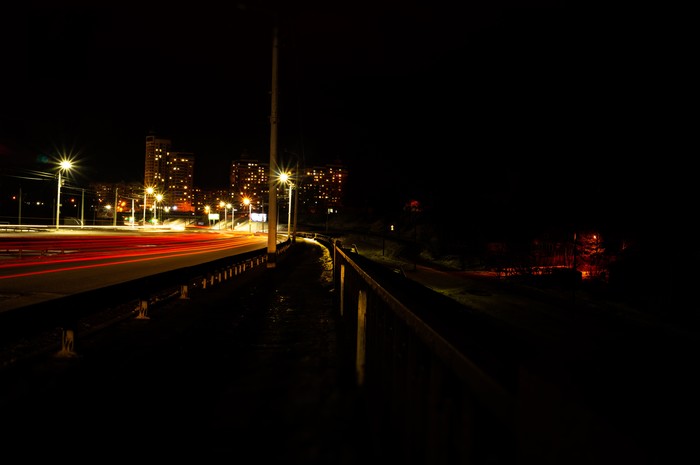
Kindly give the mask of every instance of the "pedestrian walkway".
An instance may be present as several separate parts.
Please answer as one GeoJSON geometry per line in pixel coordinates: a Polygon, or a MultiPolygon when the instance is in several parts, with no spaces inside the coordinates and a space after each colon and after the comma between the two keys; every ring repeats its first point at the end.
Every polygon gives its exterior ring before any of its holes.
{"type": "Polygon", "coordinates": [[[0,412],[5,425],[3,441],[6,454],[17,448],[25,459],[64,456],[72,461],[114,459],[194,459],[201,462],[243,461],[254,463],[351,464],[365,462],[372,441],[365,434],[362,401],[353,381],[353,371],[341,365],[342,353],[333,303],[330,254],[322,245],[299,240],[279,260],[275,268],[265,268],[214,287],[191,293],[190,298],[152,307],[147,319],[127,318],[114,328],[96,333],[90,338],[76,340],[76,357],[63,359],[52,356],[33,366],[19,366],[3,372],[0,412]],[[19,446],[32,443],[40,447],[19,446]]]}

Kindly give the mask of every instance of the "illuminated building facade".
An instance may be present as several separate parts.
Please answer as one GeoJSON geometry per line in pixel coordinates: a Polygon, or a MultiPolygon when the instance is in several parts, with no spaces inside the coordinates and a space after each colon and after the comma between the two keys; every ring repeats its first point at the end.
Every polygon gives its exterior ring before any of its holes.
{"type": "Polygon", "coordinates": [[[167,161],[167,181],[163,192],[165,204],[170,207],[181,213],[194,212],[193,187],[193,177],[195,157],[192,153],[186,152],[168,152],[166,159],[167,161]]]}
{"type": "Polygon", "coordinates": [[[337,212],[343,205],[343,191],[347,176],[347,170],[340,164],[336,163],[322,166],[318,166],[306,169],[299,183],[299,208],[304,211],[310,213],[320,213],[337,212]]]}
{"type": "Polygon", "coordinates": [[[155,134],[151,134],[146,137],[145,163],[144,178],[144,186],[153,187],[155,191],[160,192],[165,190],[167,175],[167,155],[170,150],[172,143],[170,139],[157,137],[155,134]]]}
{"type": "Polygon", "coordinates": [[[234,201],[237,207],[243,206],[243,199],[247,197],[251,200],[252,210],[256,212],[262,212],[269,193],[268,183],[269,175],[269,163],[263,163],[243,156],[238,160],[234,160],[231,165],[230,181],[231,189],[234,194],[234,201]]]}

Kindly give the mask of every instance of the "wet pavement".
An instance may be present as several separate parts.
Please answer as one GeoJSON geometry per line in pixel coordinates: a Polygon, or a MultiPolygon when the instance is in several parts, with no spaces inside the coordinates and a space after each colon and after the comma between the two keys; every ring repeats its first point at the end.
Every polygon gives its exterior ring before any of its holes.
{"type": "Polygon", "coordinates": [[[340,363],[344,359],[333,305],[332,264],[327,249],[313,242],[297,241],[272,269],[264,266],[213,287],[190,293],[188,299],[175,299],[150,308],[147,319],[136,318],[136,312],[112,327],[76,338],[73,356],[51,351],[32,364],[20,364],[2,370],[0,414],[3,420],[3,452],[20,452],[22,458],[63,458],[75,461],[114,459],[184,459],[303,464],[325,463],[346,464],[365,462],[372,447],[372,439],[365,433],[363,404],[349,368],[340,363]]]}

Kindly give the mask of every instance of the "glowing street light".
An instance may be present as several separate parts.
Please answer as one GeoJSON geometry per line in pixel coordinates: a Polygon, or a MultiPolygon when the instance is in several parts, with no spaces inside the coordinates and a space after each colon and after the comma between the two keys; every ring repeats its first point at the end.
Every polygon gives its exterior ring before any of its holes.
{"type": "Polygon", "coordinates": [[[163,198],[163,195],[159,193],[155,195],[154,199],[153,208],[153,221],[154,225],[158,225],[157,206],[157,202],[161,202],[163,198]]]}
{"type": "Polygon", "coordinates": [[[144,200],[143,207],[144,211],[143,216],[143,223],[145,227],[146,221],[147,199],[147,195],[152,195],[154,191],[154,187],[147,187],[144,192],[144,200]]]}
{"type": "Polygon", "coordinates": [[[235,224],[234,212],[236,210],[234,209],[232,204],[231,203],[227,203],[225,206],[225,208],[227,208],[231,209],[231,229],[233,232],[235,224]]]}
{"type": "Polygon", "coordinates": [[[247,205],[249,210],[249,219],[248,217],[249,232],[250,234],[252,227],[252,202],[250,198],[247,197],[243,199],[244,206],[245,205],[247,205]]]}
{"type": "Polygon", "coordinates": [[[60,229],[59,228],[59,224],[60,208],[61,203],[60,198],[62,182],[62,171],[68,171],[72,168],[72,164],[70,160],[64,160],[59,161],[58,180],[57,194],[56,211],[56,230],[60,229]]]}
{"type": "Polygon", "coordinates": [[[208,215],[210,215],[211,207],[208,205],[204,206],[204,208],[208,221],[208,226],[211,227],[211,217],[208,215]]]}
{"type": "MultiPolygon", "coordinates": [[[[229,203],[225,203],[224,201],[220,201],[219,207],[224,209],[224,229],[226,229],[227,219],[227,209],[231,209],[232,213],[232,228],[230,229],[233,229],[233,222],[234,218],[232,205],[229,203]]],[[[221,225],[220,224],[219,229],[221,229],[221,225]]]]}
{"type": "Polygon", "coordinates": [[[289,188],[288,203],[288,222],[287,237],[289,240],[291,232],[291,220],[292,198],[292,192],[293,184],[291,181],[291,176],[287,173],[282,173],[280,176],[280,180],[284,183],[288,184],[289,188]]]}
{"type": "MultiPolygon", "coordinates": [[[[220,200],[219,207],[224,209],[224,226],[227,220],[227,209],[225,208],[225,204],[222,200],[221,202],[220,200]]],[[[219,223],[219,228],[217,229],[221,229],[221,223],[219,223]]]]}

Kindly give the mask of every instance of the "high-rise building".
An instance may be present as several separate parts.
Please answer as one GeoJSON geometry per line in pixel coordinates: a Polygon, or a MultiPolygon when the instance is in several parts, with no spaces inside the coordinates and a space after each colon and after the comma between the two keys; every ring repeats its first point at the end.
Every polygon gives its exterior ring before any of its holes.
{"type": "Polygon", "coordinates": [[[164,190],[167,177],[167,154],[170,150],[172,143],[170,139],[159,137],[151,132],[146,138],[145,166],[144,175],[144,187],[151,187],[156,191],[161,192],[164,190]]]}
{"type": "Polygon", "coordinates": [[[252,211],[263,211],[264,202],[268,199],[268,194],[269,190],[268,183],[269,176],[268,171],[269,164],[260,162],[243,154],[239,160],[234,160],[231,165],[230,182],[231,186],[231,190],[234,194],[234,200],[236,206],[243,205],[243,199],[248,197],[251,201],[252,211]]]}
{"type": "Polygon", "coordinates": [[[163,193],[165,205],[169,207],[174,208],[177,212],[186,213],[194,212],[194,204],[193,175],[195,158],[193,154],[188,152],[168,152],[166,159],[167,161],[167,179],[163,193]]]}
{"type": "Polygon", "coordinates": [[[189,213],[194,212],[194,201],[193,178],[195,157],[191,152],[173,151],[171,139],[160,137],[151,132],[146,138],[145,168],[144,175],[144,194],[146,203],[148,203],[148,188],[152,188],[152,195],[162,195],[161,205],[164,209],[179,213],[189,213]]]}
{"type": "MultiPolygon", "coordinates": [[[[193,180],[195,156],[191,152],[173,151],[171,140],[152,133],[146,137],[146,155],[144,188],[153,187],[152,195],[144,192],[144,204],[150,205],[148,196],[159,194],[163,195],[162,208],[169,208],[178,213],[202,213],[207,206],[212,208],[222,203],[226,204],[230,202],[236,212],[249,208],[243,204],[245,198],[250,198],[253,212],[266,213],[269,196],[269,163],[260,161],[244,153],[230,164],[230,188],[204,191],[195,185],[193,180]]],[[[319,213],[336,213],[343,205],[344,186],[348,174],[346,168],[337,160],[333,164],[320,165],[290,173],[294,185],[293,190],[298,197],[295,201],[296,208],[303,212],[314,214],[319,213]]],[[[289,191],[285,186],[279,185],[280,199],[288,198],[289,191]]]]}
{"type": "Polygon", "coordinates": [[[347,171],[340,163],[336,163],[313,167],[305,169],[299,183],[299,206],[304,211],[312,213],[320,213],[337,212],[339,208],[343,206],[343,189],[347,176],[347,171]]]}
{"type": "MultiPolygon", "coordinates": [[[[298,173],[294,172],[290,173],[294,186],[294,191],[299,198],[296,204],[300,210],[309,213],[320,213],[337,212],[343,205],[344,184],[347,177],[347,169],[338,161],[335,163],[303,169],[298,173]]],[[[244,154],[239,159],[232,162],[230,180],[232,190],[236,196],[235,201],[240,203],[245,196],[252,200],[254,211],[264,212],[269,193],[269,164],[260,162],[244,154]]],[[[280,198],[288,198],[288,189],[284,186],[279,186],[280,198]]]]}

